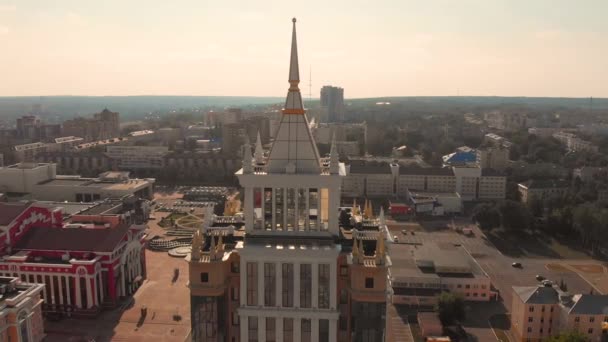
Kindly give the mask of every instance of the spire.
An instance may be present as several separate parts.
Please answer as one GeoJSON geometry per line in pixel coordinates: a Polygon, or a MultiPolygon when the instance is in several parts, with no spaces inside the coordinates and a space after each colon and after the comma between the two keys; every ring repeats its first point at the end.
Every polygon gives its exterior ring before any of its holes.
{"type": "Polygon", "coordinates": [[[290,59],[289,80],[290,86],[286,101],[285,107],[283,111],[284,114],[304,114],[304,110],[299,85],[300,80],[299,77],[299,69],[297,45],[296,30],[296,18],[292,18],[293,26],[292,33],[291,54],[290,59]]]}
{"type": "Polygon", "coordinates": [[[339,172],[339,157],[336,144],[335,133],[334,133],[332,138],[332,142],[330,152],[330,174],[338,174],[339,172]]]}
{"type": "Polygon", "coordinates": [[[380,229],[384,229],[383,228],[386,224],[384,213],[384,211],[382,205],[380,211],[379,215],[379,219],[380,229]]]}
{"type": "Polygon", "coordinates": [[[296,33],[295,24],[296,21],[294,17],[293,24],[289,77],[289,88],[281,118],[275,139],[267,158],[266,165],[266,172],[271,173],[294,173],[317,174],[321,174],[321,168],[319,154],[317,147],[309,127],[308,119],[306,117],[299,86],[299,74],[296,33]]]}
{"type": "Polygon", "coordinates": [[[249,141],[247,141],[244,146],[243,157],[243,173],[252,173],[253,169],[253,159],[251,153],[251,147],[249,143],[249,141]]]}
{"type": "Polygon", "coordinates": [[[255,149],[254,155],[255,163],[259,165],[263,163],[264,152],[262,146],[261,139],[259,131],[258,130],[257,135],[255,149]]]}
{"type": "Polygon", "coordinates": [[[290,59],[289,82],[297,82],[296,87],[300,80],[299,77],[299,71],[298,54],[297,49],[296,26],[296,19],[295,16],[292,20],[293,25],[292,34],[291,54],[290,59]]]}

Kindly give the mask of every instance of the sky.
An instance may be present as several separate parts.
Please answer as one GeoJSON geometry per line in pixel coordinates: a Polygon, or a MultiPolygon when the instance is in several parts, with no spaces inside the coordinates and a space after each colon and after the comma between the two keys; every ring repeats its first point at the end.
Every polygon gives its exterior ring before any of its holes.
{"type": "Polygon", "coordinates": [[[0,96],[97,95],[175,95],[284,96],[287,90],[292,16],[297,18],[298,44],[302,93],[307,97],[312,82],[312,97],[318,97],[321,85],[343,86],[347,98],[391,96],[491,96],[608,97],[608,1],[604,0],[323,0],[291,1],[171,0],[0,0],[0,96]]]}

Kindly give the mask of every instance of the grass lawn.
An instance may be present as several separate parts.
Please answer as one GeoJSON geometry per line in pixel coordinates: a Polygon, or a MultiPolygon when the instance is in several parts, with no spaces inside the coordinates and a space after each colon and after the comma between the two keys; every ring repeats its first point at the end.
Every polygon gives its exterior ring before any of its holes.
{"type": "Polygon", "coordinates": [[[171,214],[164,218],[164,220],[160,220],[158,223],[158,225],[164,228],[169,228],[171,225],[171,220],[172,218],[174,222],[178,219],[187,215],[186,213],[171,213],[171,214]]]}
{"type": "Polygon", "coordinates": [[[514,257],[545,258],[568,259],[590,259],[593,258],[582,249],[567,245],[548,235],[542,232],[536,231],[520,231],[516,232],[506,231],[502,229],[495,229],[485,234],[491,241],[503,254],[514,257]]]}

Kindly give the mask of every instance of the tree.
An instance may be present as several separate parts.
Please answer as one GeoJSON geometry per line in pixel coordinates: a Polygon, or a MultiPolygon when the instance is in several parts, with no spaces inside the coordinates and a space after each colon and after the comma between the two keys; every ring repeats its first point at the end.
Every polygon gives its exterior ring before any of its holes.
{"type": "Polygon", "coordinates": [[[340,226],[345,227],[350,227],[351,225],[350,220],[351,216],[350,212],[349,214],[346,210],[342,210],[340,211],[339,220],[340,226]]]}
{"type": "Polygon", "coordinates": [[[464,299],[459,295],[453,293],[447,292],[442,292],[439,296],[437,305],[436,306],[436,310],[438,313],[441,321],[444,326],[453,324],[456,322],[461,321],[465,319],[465,308],[464,299]]]}
{"type": "Polygon", "coordinates": [[[547,342],[586,342],[590,341],[588,337],[581,333],[577,331],[567,331],[559,334],[560,335],[555,335],[548,338],[543,341],[547,342]]]}
{"type": "Polygon", "coordinates": [[[498,227],[500,224],[500,213],[493,204],[485,203],[481,203],[474,208],[472,217],[474,221],[478,223],[481,229],[485,230],[489,230],[498,227]]]}
{"type": "Polygon", "coordinates": [[[502,227],[509,230],[523,230],[529,228],[532,221],[532,217],[530,213],[526,207],[520,203],[510,200],[505,200],[499,207],[498,209],[500,213],[502,227]]]}

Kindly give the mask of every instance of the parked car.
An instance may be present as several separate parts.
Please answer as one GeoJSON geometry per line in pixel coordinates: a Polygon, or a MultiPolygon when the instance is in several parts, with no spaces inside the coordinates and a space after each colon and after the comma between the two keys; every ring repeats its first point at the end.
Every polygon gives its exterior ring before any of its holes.
{"type": "Polygon", "coordinates": [[[538,275],[535,276],[536,280],[541,281],[545,280],[545,277],[541,275],[536,274],[538,275]]]}
{"type": "Polygon", "coordinates": [[[513,262],[512,265],[512,267],[517,268],[521,268],[522,266],[522,264],[518,262],[513,262]]]}

